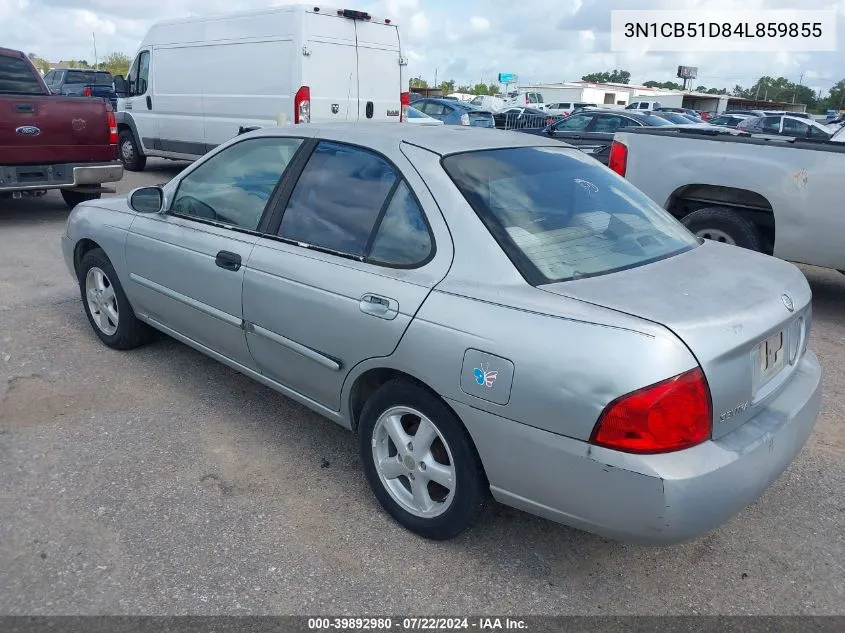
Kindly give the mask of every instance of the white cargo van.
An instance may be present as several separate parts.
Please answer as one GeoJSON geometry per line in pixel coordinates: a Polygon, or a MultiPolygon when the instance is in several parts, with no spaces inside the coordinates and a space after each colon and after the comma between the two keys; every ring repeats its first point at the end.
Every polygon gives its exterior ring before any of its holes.
{"type": "Polygon", "coordinates": [[[308,5],[281,6],[251,12],[163,21],[153,25],[146,34],[126,79],[116,78],[120,156],[127,170],[142,170],[148,156],[176,159],[194,159],[238,134],[244,128],[331,121],[400,121],[409,98],[398,28],[389,18],[376,18],[362,11],[308,5]]]}

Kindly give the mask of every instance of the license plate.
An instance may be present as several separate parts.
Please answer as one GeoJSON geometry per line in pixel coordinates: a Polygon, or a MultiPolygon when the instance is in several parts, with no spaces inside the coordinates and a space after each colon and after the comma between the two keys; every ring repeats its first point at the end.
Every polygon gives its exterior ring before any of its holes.
{"type": "Polygon", "coordinates": [[[759,355],[758,353],[761,383],[765,383],[776,374],[784,367],[787,353],[786,336],[784,331],[782,331],[771,337],[759,345],[759,355]]]}

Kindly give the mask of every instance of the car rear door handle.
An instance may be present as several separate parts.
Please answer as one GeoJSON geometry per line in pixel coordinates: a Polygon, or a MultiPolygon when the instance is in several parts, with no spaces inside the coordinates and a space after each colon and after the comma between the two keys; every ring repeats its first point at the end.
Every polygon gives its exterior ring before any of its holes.
{"type": "Polygon", "coordinates": [[[152,101],[150,96],[147,96],[146,99],[146,105],[148,110],[151,110],[152,108],[152,101]]]}
{"type": "Polygon", "coordinates": [[[365,294],[361,299],[359,305],[361,311],[366,314],[388,320],[394,319],[398,314],[398,302],[392,299],[373,294],[365,294]]]}
{"type": "Polygon", "coordinates": [[[240,255],[224,250],[222,250],[217,253],[215,260],[216,265],[221,268],[232,271],[238,271],[241,266],[242,260],[240,255]]]}

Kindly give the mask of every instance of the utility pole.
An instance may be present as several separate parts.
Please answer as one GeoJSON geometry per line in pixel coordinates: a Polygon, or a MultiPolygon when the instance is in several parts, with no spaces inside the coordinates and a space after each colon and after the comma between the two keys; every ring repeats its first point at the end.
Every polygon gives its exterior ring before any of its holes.
{"type": "Polygon", "coordinates": [[[98,67],[98,59],[96,45],[96,39],[95,34],[96,33],[92,32],[92,36],[94,49],[94,53],[95,63],[94,68],[97,69],[98,67]]]}
{"type": "Polygon", "coordinates": [[[432,87],[436,89],[437,87],[438,89],[437,77],[439,68],[438,70],[436,67],[435,72],[434,84],[432,87]]]}
{"type": "Polygon", "coordinates": [[[793,96],[792,102],[794,105],[797,94],[797,91],[799,87],[801,87],[803,80],[804,72],[802,72],[798,83],[796,86],[793,96]]]}

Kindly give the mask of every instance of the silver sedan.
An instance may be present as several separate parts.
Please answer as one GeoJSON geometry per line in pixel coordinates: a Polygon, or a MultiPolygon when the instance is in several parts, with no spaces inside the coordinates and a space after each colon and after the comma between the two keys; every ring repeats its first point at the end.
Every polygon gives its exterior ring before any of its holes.
{"type": "Polygon", "coordinates": [[[62,245],[67,265],[79,284],[84,309],[97,336],[108,346],[126,350],[146,342],[157,329],[294,399],[357,433],[366,477],[383,508],[406,528],[433,540],[453,537],[473,524],[489,498],[567,524],[617,539],[656,544],[682,541],[719,526],[764,492],[798,454],[812,430],[820,405],[820,366],[807,345],[811,322],[811,292],[801,272],[791,264],[758,253],[698,239],[630,184],[587,156],[555,140],[503,131],[393,124],[353,124],[342,126],[294,126],[250,132],[219,146],[163,187],[138,188],[127,197],[85,202],[71,212],[62,245]]]}

